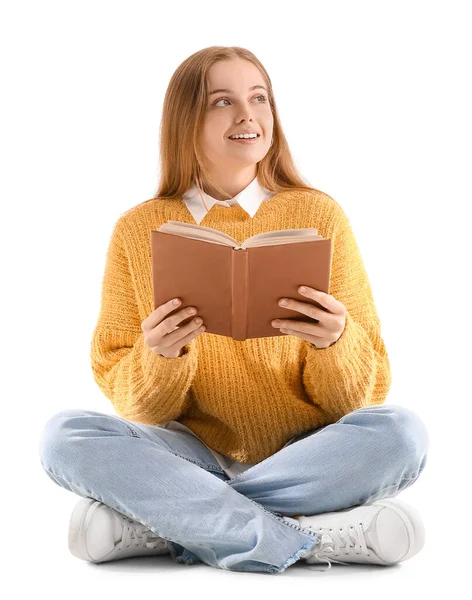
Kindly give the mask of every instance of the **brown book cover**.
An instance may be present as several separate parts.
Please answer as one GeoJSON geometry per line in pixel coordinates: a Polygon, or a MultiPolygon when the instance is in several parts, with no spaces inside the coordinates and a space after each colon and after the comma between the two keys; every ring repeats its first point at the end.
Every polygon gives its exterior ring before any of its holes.
{"type": "Polygon", "coordinates": [[[317,323],[315,319],[296,311],[278,306],[278,300],[283,297],[291,298],[323,308],[320,304],[300,294],[298,290],[301,284],[328,293],[331,268],[331,240],[318,235],[315,228],[290,229],[265,232],[246,239],[240,246],[234,238],[216,229],[175,221],[168,221],[158,229],[150,232],[154,309],[177,296],[183,302],[169,316],[187,306],[196,306],[197,313],[182,321],[179,326],[183,326],[197,316],[201,317],[208,333],[230,337],[237,341],[253,338],[287,335],[272,326],[271,321],[276,318],[289,319],[317,323]]]}

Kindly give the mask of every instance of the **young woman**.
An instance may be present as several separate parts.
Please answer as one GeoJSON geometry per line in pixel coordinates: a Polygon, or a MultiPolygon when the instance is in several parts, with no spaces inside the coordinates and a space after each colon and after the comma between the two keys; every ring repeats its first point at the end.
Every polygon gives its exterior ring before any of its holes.
{"type": "Polygon", "coordinates": [[[384,405],[391,383],[390,367],[370,286],[349,221],[339,204],[326,194],[306,184],[296,171],[279,119],[269,75],[253,53],[238,47],[210,47],[193,54],[178,67],[167,88],[162,119],[160,155],[162,163],[160,186],[155,196],[123,213],[115,224],[107,254],[100,313],[91,344],[93,377],[120,416],[79,409],[64,410],[47,420],[40,441],[41,463],[49,477],[59,485],[82,496],[71,516],[68,545],[74,556],[97,563],[137,555],[170,553],[174,560],[187,564],[203,563],[226,570],[281,572],[300,558],[309,563],[332,562],[390,565],[414,556],[424,545],[424,527],[417,509],[393,497],[416,481],[425,466],[429,438],[422,420],[407,407],[384,405]],[[285,318],[274,324],[274,336],[240,341],[206,332],[196,313],[191,321],[184,301],[176,306],[171,299],[154,310],[149,235],[170,219],[219,229],[240,241],[269,230],[312,227],[332,242],[330,294],[309,287],[297,289],[284,306],[303,318],[285,318]],[[302,320],[305,315],[314,316],[315,325],[302,320]]]}

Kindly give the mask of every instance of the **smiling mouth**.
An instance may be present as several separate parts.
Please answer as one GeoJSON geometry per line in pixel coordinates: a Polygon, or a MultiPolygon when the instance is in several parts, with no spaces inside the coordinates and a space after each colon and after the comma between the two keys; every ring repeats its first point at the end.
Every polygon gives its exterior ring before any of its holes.
{"type": "MultiPolygon", "coordinates": [[[[244,139],[242,140],[247,139],[256,139],[260,137],[260,134],[256,134],[256,138],[236,138],[236,142],[238,140],[244,139]]],[[[235,138],[230,138],[232,137],[228,136],[228,139],[235,141],[235,138]]]]}
{"type": "Polygon", "coordinates": [[[260,137],[259,135],[253,138],[238,138],[236,139],[228,137],[227,139],[236,143],[238,143],[241,145],[254,145],[259,141],[260,137]]]}

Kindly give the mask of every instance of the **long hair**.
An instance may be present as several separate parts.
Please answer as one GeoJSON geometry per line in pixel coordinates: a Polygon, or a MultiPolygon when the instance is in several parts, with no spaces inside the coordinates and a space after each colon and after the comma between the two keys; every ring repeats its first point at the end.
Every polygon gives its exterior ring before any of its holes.
{"type": "Polygon", "coordinates": [[[262,186],[274,192],[301,190],[299,191],[315,190],[301,176],[295,166],[279,119],[270,78],[264,67],[252,52],[240,47],[211,46],[196,52],[179,65],[169,83],[164,100],[160,132],[160,183],[153,199],[161,198],[181,200],[184,193],[195,183],[200,190],[204,190],[204,183],[209,182],[225,196],[229,196],[212,181],[202,159],[198,136],[202,126],[209,93],[207,74],[211,66],[217,61],[239,58],[247,60],[254,64],[261,73],[268,91],[268,99],[273,115],[273,131],[272,144],[263,159],[257,163],[257,179],[262,186]]]}

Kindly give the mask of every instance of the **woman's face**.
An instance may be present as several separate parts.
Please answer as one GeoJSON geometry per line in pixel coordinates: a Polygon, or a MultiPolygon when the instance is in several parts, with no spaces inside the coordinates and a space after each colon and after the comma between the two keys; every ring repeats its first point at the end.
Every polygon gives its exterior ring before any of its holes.
{"type": "Polygon", "coordinates": [[[216,167],[219,172],[222,168],[234,169],[256,165],[267,153],[271,143],[273,127],[273,116],[263,78],[256,66],[246,60],[235,59],[217,62],[208,70],[209,92],[208,102],[200,140],[201,148],[209,168],[216,167]],[[252,144],[233,141],[228,137],[247,130],[253,131],[260,135],[252,144]],[[263,86],[252,89],[253,86],[263,86]]]}

